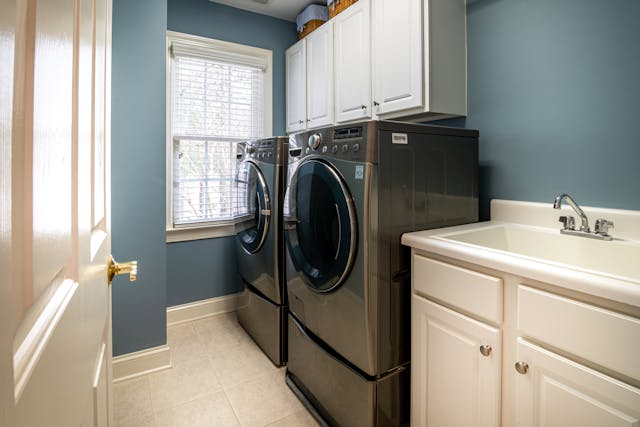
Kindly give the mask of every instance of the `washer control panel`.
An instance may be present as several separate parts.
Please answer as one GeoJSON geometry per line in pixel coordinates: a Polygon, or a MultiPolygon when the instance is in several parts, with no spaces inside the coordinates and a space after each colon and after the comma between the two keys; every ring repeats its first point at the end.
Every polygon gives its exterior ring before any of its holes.
{"type": "Polygon", "coordinates": [[[364,161],[366,158],[366,126],[360,125],[349,126],[319,129],[315,131],[310,131],[294,135],[290,144],[289,151],[289,155],[294,158],[309,155],[317,155],[353,161],[364,161]]]}
{"type": "MultiPolygon", "coordinates": [[[[236,156],[239,160],[243,158],[246,159],[250,159],[261,162],[275,164],[278,160],[278,148],[279,140],[284,138],[269,138],[267,139],[253,140],[238,144],[238,155],[236,156]],[[242,153],[243,147],[244,149],[244,153],[242,153]]],[[[281,141],[280,144],[284,146],[288,146],[288,138],[287,141],[281,141]]]]}

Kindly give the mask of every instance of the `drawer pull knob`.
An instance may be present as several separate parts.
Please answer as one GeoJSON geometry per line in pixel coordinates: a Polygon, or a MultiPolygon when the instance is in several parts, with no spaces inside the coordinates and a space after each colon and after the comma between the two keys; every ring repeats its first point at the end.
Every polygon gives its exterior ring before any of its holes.
{"type": "Polygon", "coordinates": [[[489,345],[481,345],[480,348],[480,352],[483,356],[487,357],[491,355],[492,351],[492,347],[489,345]]]}
{"type": "Polygon", "coordinates": [[[529,368],[528,363],[519,361],[515,363],[515,368],[518,373],[523,374],[523,375],[527,373],[529,368]]]}

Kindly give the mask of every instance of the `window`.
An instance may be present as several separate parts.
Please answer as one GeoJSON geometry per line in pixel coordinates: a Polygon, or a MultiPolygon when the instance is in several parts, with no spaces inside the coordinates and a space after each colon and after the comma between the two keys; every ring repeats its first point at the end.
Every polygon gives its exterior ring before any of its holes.
{"type": "Polygon", "coordinates": [[[233,225],[242,208],[235,193],[236,147],[238,142],[271,135],[271,51],[168,31],[167,136],[167,241],[178,241],[234,234],[233,225]]]}

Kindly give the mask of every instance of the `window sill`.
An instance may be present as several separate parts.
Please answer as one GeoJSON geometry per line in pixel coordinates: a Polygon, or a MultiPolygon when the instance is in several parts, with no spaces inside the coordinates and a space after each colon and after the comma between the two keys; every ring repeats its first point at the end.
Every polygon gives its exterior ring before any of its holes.
{"type": "Polygon", "coordinates": [[[166,243],[170,243],[187,241],[234,236],[235,234],[235,228],[234,224],[226,224],[222,225],[200,226],[172,228],[166,228],[166,243]]]}

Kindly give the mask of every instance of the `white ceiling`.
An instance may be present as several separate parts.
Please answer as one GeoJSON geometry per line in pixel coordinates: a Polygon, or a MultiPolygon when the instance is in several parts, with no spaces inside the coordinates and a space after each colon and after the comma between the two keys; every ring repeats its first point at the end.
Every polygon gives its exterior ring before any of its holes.
{"type": "MultiPolygon", "coordinates": [[[[295,22],[296,17],[308,4],[315,3],[322,4],[322,1],[306,0],[268,0],[266,4],[253,0],[209,0],[214,2],[270,16],[290,21],[295,22]]],[[[267,0],[259,0],[263,2],[267,0]]]]}

